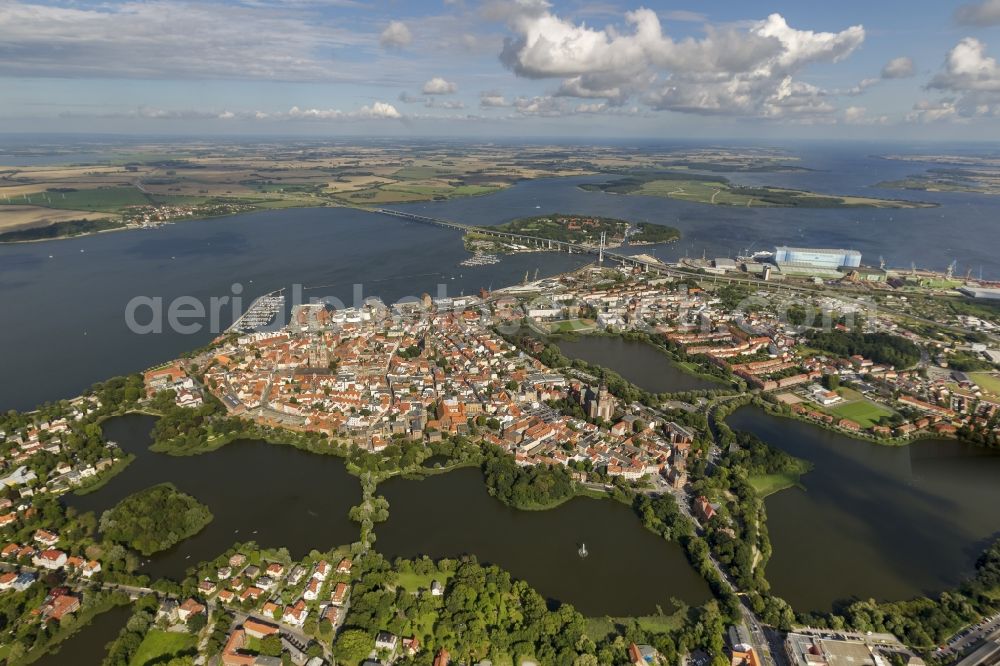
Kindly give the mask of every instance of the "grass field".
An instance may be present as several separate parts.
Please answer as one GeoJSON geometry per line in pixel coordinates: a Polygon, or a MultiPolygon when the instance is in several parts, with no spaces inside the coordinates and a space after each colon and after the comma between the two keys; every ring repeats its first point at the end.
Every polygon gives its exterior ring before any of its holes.
{"type": "Polygon", "coordinates": [[[635,193],[641,195],[674,198],[719,205],[753,205],[752,197],[748,197],[731,191],[728,185],[720,182],[697,180],[654,180],[646,183],[635,193]]]}
{"type": "Polygon", "coordinates": [[[667,633],[678,629],[683,625],[684,617],[684,611],[679,611],[669,615],[654,615],[640,616],[636,618],[625,618],[599,617],[586,618],[587,626],[586,634],[596,642],[615,631],[616,625],[625,624],[635,619],[643,630],[655,633],[667,633]]]}
{"type": "Polygon", "coordinates": [[[788,488],[800,485],[800,475],[795,473],[787,473],[785,474],[753,475],[749,477],[749,482],[759,496],[764,497],[788,488]]]}
{"type": "Polygon", "coordinates": [[[30,203],[56,209],[69,209],[79,211],[95,211],[114,213],[130,206],[150,205],[150,197],[134,187],[112,187],[64,192],[47,192],[10,199],[9,204],[28,204],[30,198],[30,203]]]}
{"type": "Polygon", "coordinates": [[[866,428],[877,424],[882,417],[890,416],[894,413],[889,409],[871,402],[857,394],[860,399],[853,399],[843,395],[847,401],[827,409],[829,412],[839,417],[849,419],[866,428]]]}
{"type": "Polygon", "coordinates": [[[448,573],[435,572],[430,574],[401,573],[398,578],[398,584],[411,593],[421,590],[429,590],[433,580],[438,580],[442,585],[446,585],[452,574],[448,573]]]}
{"type": "Polygon", "coordinates": [[[565,333],[591,331],[595,328],[595,324],[594,320],[575,319],[557,322],[548,326],[550,333],[565,333]]]}
{"type": "Polygon", "coordinates": [[[156,629],[150,629],[137,650],[131,661],[129,666],[144,666],[150,664],[168,661],[172,657],[180,653],[195,649],[197,640],[196,636],[187,633],[169,632],[156,629]]]}
{"type": "Polygon", "coordinates": [[[1000,396],[1000,375],[984,372],[979,372],[969,375],[983,391],[990,393],[996,396],[1000,396]]]}
{"type": "Polygon", "coordinates": [[[791,487],[802,487],[801,477],[809,472],[812,468],[812,464],[806,460],[795,458],[795,469],[792,471],[774,474],[751,475],[748,481],[760,497],[765,497],[769,495],[791,487]]]}

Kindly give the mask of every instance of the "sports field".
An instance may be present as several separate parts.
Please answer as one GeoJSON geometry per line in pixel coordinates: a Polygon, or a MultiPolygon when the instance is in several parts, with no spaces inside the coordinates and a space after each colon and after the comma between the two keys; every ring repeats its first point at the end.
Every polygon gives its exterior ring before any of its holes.
{"type": "Polygon", "coordinates": [[[986,372],[972,373],[970,376],[982,390],[996,396],[1000,396],[1000,375],[986,372]]]}
{"type": "Polygon", "coordinates": [[[891,410],[862,398],[855,400],[851,400],[827,409],[834,415],[851,420],[866,428],[876,425],[880,419],[893,414],[891,410]]]}

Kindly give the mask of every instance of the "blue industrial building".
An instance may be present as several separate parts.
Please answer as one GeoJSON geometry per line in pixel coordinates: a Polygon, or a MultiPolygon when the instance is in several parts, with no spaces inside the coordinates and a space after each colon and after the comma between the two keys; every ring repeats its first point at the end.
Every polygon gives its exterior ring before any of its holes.
{"type": "Polygon", "coordinates": [[[779,267],[783,265],[834,270],[844,267],[860,267],[861,253],[855,250],[810,248],[802,248],[783,246],[778,246],[775,251],[774,261],[779,267]]]}

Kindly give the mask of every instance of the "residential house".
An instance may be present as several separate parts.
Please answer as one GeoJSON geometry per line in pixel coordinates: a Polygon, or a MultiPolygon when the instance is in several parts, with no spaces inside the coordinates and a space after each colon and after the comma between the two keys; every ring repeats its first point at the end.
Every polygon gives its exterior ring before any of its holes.
{"type": "Polygon", "coordinates": [[[206,607],[193,598],[187,598],[177,609],[177,616],[180,621],[187,622],[191,616],[203,614],[206,612],[206,607]]]}
{"type": "Polygon", "coordinates": [[[342,582],[338,582],[334,588],[333,592],[331,594],[331,603],[335,606],[342,606],[346,602],[348,590],[348,586],[342,582]]]}
{"type": "Polygon", "coordinates": [[[54,570],[62,568],[67,563],[67,555],[63,551],[51,549],[42,551],[33,556],[32,560],[33,566],[54,570]]]}
{"type": "Polygon", "coordinates": [[[395,653],[399,640],[397,636],[387,631],[380,631],[377,635],[375,642],[375,650],[385,650],[391,654],[395,653]]]}
{"type": "Polygon", "coordinates": [[[260,639],[270,635],[274,635],[279,633],[279,627],[268,623],[256,620],[252,618],[248,618],[243,625],[243,629],[247,635],[257,639],[260,639]]]}

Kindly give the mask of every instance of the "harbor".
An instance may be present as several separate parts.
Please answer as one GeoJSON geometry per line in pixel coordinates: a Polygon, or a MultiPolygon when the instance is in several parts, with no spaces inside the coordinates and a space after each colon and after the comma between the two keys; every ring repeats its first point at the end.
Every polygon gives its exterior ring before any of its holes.
{"type": "Polygon", "coordinates": [[[233,331],[247,333],[271,324],[279,313],[284,310],[285,305],[284,288],[259,297],[255,300],[243,315],[238,318],[230,327],[227,332],[233,331]]]}
{"type": "Polygon", "coordinates": [[[497,255],[477,253],[472,256],[462,261],[459,265],[463,267],[494,265],[499,263],[500,259],[497,255]]]}

